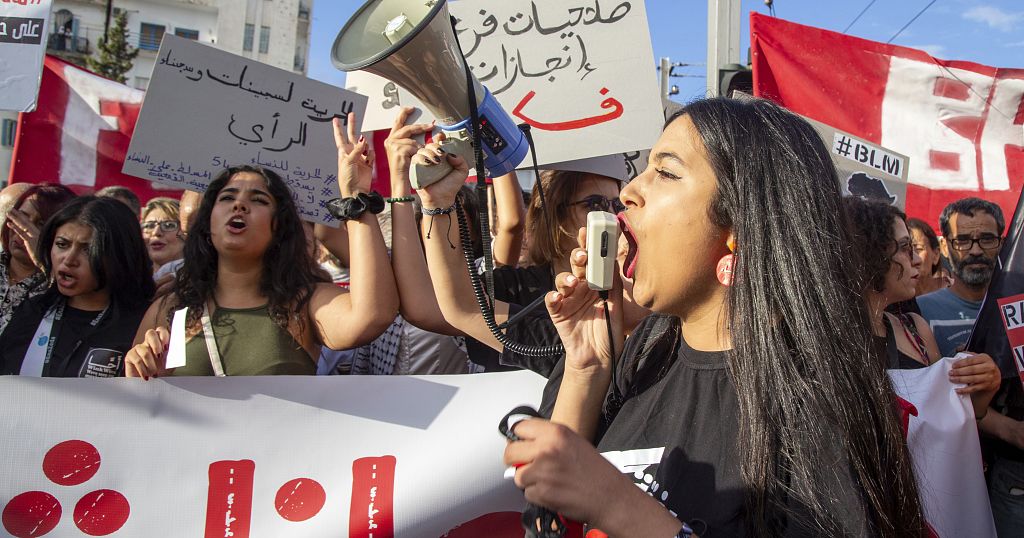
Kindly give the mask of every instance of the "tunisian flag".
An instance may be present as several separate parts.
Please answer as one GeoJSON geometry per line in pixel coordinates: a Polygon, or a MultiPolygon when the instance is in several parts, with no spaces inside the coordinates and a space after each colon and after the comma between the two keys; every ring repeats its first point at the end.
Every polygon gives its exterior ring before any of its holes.
{"type": "Polygon", "coordinates": [[[906,209],[909,216],[922,218],[937,228],[938,216],[947,204],[962,197],[977,196],[999,204],[1006,215],[1012,215],[1024,180],[1024,69],[995,68],[969,62],[939,60],[920,50],[874,42],[753,13],[750,21],[755,95],[773,100],[789,109],[908,156],[909,174],[906,209]]]}
{"type": "Polygon", "coordinates": [[[63,184],[80,193],[89,193],[107,186],[120,185],[131,188],[143,202],[155,196],[179,196],[181,191],[164,189],[158,185],[120,173],[144,96],[144,92],[107,79],[51,56],[45,57],[37,109],[33,112],[20,114],[9,181],[35,183],[53,182],[63,184]]]}

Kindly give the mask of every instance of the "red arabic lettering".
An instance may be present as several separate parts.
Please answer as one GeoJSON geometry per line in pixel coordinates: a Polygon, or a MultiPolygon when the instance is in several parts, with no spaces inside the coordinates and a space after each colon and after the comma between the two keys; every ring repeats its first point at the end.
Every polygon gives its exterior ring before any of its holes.
{"type": "MultiPolygon", "coordinates": [[[[537,93],[531,89],[517,105],[511,113],[536,129],[551,131],[561,131],[579,129],[610,121],[619,118],[624,112],[624,108],[621,102],[614,98],[604,99],[600,104],[601,109],[613,109],[609,112],[602,115],[561,122],[541,122],[530,118],[523,114],[523,109],[534,97],[537,93]]],[[[601,95],[606,95],[609,91],[606,87],[600,90],[601,95]]]]}

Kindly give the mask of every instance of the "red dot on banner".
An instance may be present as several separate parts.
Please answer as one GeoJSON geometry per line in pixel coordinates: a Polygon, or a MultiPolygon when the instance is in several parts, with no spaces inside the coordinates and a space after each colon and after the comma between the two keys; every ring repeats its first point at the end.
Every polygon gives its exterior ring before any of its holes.
{"type": "Polygon", "coordinates": [[[326,496],[323,488],[317,481],[307,478],[296,478],[286,483],[279,488],[275,498],[275,507],[280,516],[289,521],[298,522],[307,520],[318,514],[325,504],[326,496]]]}
{"type": "Polygon", "coordinates": [[[58,524],[62,512],[61,505],[54,496],[42,491],[31,491],[17,495],[8,502],[3,511],[2,516],[3,525],[7,532],[17,538],[26,538],[42,536],[51,531],[58,524]]]}
{"type": "Polygon", "coordinates": [[[72,486],[81,484],[92,478],[100,467],[100,455],[98,451],[92,444],[79,440],[68,440],[54,446],[46,453],[42,465],[44,473],[53,483],[64,486],[72,486]]]}
{"type": "Polygon", "coordinates": [[[80,499],[76,505],[73,513],[75,525],[84,533],[93,536],[104,536],[119,530],[129,518],[130,508],[128,501],[122,494],[114,490],[102,489],[87,494],[80,499]]]}

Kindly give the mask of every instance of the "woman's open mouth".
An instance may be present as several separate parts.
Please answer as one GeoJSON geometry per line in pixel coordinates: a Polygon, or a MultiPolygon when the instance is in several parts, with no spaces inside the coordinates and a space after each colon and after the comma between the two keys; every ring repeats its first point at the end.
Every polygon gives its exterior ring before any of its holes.
{"type": "Polygon", "coordinates": [[[623,276],[631,280],[634,276],[638,254],[638,244],[631,227],[623,212],[617,215],[617,219],[623,236],[626,240],[628,246],[628,250],[625,257],[622,270],[623,276]]]}
{"type": "Polygon", "coordinates": [[[244,231],[247,225],[244,219],[240,216],[237,216],[230,219],[227,224],[230,232],[235,233],[240,233],[244,231]]]}

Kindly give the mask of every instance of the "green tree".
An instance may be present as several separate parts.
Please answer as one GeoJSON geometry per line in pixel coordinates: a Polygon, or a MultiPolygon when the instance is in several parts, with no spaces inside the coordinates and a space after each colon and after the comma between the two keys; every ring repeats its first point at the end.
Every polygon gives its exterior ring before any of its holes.
{"type": "Polygon", "coordinates": [[[133,48],[128,44],[127,13],[123,10],[115,16],[114,24],[109,29],[108,35],[100,38],[97,48],[98,55],[88,57],[88,67],[96,73],[121,83],[127,82],[125,75],[132,67],[133,61],[139,53],[138,49],[133,48]]]}

